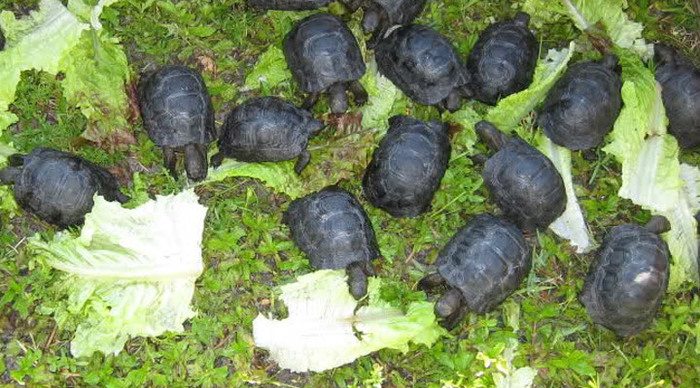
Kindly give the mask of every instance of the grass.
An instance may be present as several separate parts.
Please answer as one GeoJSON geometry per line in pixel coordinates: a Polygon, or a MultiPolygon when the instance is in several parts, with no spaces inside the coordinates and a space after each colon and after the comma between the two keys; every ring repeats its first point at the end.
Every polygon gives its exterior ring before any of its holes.
{"type": "MultiPolygon", "coordinates": [[[[311,387],[412,386],[491,387],[497,366],[507,365],[506,349],[516,349],[511,364],[538,368],[537,386],[643,387],[700,385],[700,298],[692,291],[668,295],[653,328],[624,341],[592,323],[576,298],[593,255],[578,255],[548,232],[533,237],[535,265],[524,286],[496,311],[482,316],[471,315],[454,331],[431,348],[413,347],[408,354],[386,350],[322,374],[293,374],[278,368],[264,351],[254,348],[250,322],[274,297],[274,287],[311,270],[304,255],[292,244],[280,216],[290,201],[251,179],[232,179],[198,189],[203,203],[209,207],[204,239],[205,272],[198,281],[194,301],[198,316],[187,322],[184,334],[130,340],[121,355],[72,359],[68,353],[71,331],[59,329],[42,308],[54,298],[58,274],[35,264],[25,248],[26,238],[38,231],[51,234],[51,228],[26,215],[3,215],[0,233],[0,384],[40,386],[307,386],[311,387]]],[[[261,91],[242,91],[246,71],[272,43],[278,43],[302,13],[255,14],[245,10],[241,0],[193,1],[122,0],[104,12],[105,28],[124,42],[134,76],[158,64],[183,63],[202,69],[212,95],[219,123],[231,107],[261,91]]],[[[478,168],[465,156],[454,158],[429,213],[414,220],[396,220],[367,205],[384,257],[378,273],[392,285],[397,300],[409,294],[453,233],[476,213],[497,211],[487,199],[478,168]]],[[[160,169],[161,157],[139,126],[134,128],[138,142],[124,152],[111,154],[77,140],[86,122],[77,109],[67,105],[53,76],[25,72],[12,110],[21,120],[11,128],[11,139],[22,152],[45,144],[78,153],[117,170],[142,173],[138,189],[152,194],[177,192],[182,186],[160,169]]],[[[574,168],[578,194],[597,241],[601,240],[608,228],[626,222],[643,223],[650,215],[615,195],[620,185],[620,168],[600,151],[596,163],[574,154],[574,168]]],[[[336,181],[359,196],[359,181],[376,139],[373,133],[349,126],[325,133],[312,141],[313,159],[302,178],[336,181]]],[[[512,15],[518,6],[509,0],[433,1],[420,20],[451,37],[462,54],[466,55],[480,31],[493,21],[512,15]]],[[[691,3],[680,0],[648,1],[630,1],[630,14],[645,24],[647,39],[671,41],[700,61],[697,15],[691,14],[691,3]]],[[[564,22],[538,32],[544,48],[559,47],[578,34],[564,22]]],[[[293,84],[287,83],[266,92],[301,102],[301,95],[293,84]]],[[[23,14],[31,2],[0,0],[0,8],[23,14]]],[[[408,105],[404,112],[423,118],[438,118],[436,110],[408,105]]],[[[464,131],[453,138],[453,156],[466,154],[464,131]]],[[[698,157],[687,152],[682,160],[698,163],[698,157]]],[[[326,110],[322,103],[316,110],[320,117],[326,110]]]]}

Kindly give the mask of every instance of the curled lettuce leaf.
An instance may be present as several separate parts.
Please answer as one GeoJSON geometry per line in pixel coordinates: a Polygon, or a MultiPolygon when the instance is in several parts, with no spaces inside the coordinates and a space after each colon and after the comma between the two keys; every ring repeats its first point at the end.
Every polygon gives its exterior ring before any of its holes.
{"type": "Polygon", "coordinates": [[[257,179],[261,181],[276,192],[285,194],[294,199],[303,196],[305,192],[303,183],[299,177],[294,171],[293,167],[294,163],[290,162],[274,163],[270,162],[260,163],[251,163],[241,162],[230,159],[226,159],[218,168],[210,168],[206,179],[198,184],[199,185],[214,182],[221,181],[230,177],[247,177],[257,179]]]}
{"type": "Polygon", "coordinates": [[[267,349],[279,365],[294,372],[323,371],[344,365],[358,358],[384,348],[391,348],[406,352],[409,342],[431,346],[445,331],[437,325],[432,304],[427,302],[415,302],[409,305],[406,314],[380,299],[381,279],[371,277],[368,292],[369,304],[356,311],[357,303],[349,292],[344,271],[322,270],[298,278],[296,282],[281,287],[280,297],[287,307],[289,316],[281,321],[267,318],[261,314],[253,322],[253,335],[256,346],[267,349]],[[361,339],[356,334],[357,330],[361,339]]]}
{"type": "Polygon", "coordinates": [[[105,354],[119,354],[128,338],[136,336],[158,336],[167,331],[183,332],[183,321],[196,315],[190,306],[196,281],[203,270],[201,246],[206,208],[198,203],[198,196],[191,190],[177,195],[160,197],[133,209],[122,208],[118,203],[108,202],[96,195],[94,209],[88,214],[80,235],[76,237],[68,232],[58,232],[51,241],[45,242],[38,237],[31,238],[30,246],[48,265],[63,272],[62,289],[68,296],[66,303],[51,310],[60,327],[71,321],[79,323],[69,349],[75,357],[89,356],[97,350],[105,354]]]}
{"type": "Polygon", "coordinates": [[[399,98],[403,96],[400,90],[387,78],[382,75],[378,72],[376,62],[373,60],[368,64],[366,72],[361,81],[368,93],[369,99],[367,103],[361,108],[362,118],[362,126],[365,128],[371,128],[381,130],[386,130],[389,126],[388,121],[391,115],[392,109],[399,98]]]}

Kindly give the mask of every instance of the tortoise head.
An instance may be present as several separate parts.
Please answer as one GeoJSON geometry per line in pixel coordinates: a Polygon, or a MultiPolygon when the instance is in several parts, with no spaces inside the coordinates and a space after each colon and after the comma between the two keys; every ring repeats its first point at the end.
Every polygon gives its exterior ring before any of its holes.
{"type": "Polygon", "coordinates": [[[672,228],[668,219],[662,216],[653,216],[650,220],[645,226],[645,230],[646,229],[653,233],[658,235],[667,232],[672,228]]]}
{"type": "Polygon", "coordinates": [[[485,141],[491,150],[496,151],[500,150],[509,140],[507,135],[503,133],[491,123],[486,121],[482,121],[476,124],[476,131],[480,138],[485,141]]]}
{"type": "Polygon", "coordinates": [[[378,29],[381,22],[381,11],[376,4],[375,2],[365,10],[362,23],[363,31],[366,33],[371,33],[378,29]]]}
{"type": "Polygon", "coordinates": [[[208,164],[206,150],[206,145],[196,144],[190,144],[184,147],[185,161],[185,168],[188,178],[196,182],[203,180],[207,176],[208,164]]]}
{"type": "Polygon", "coordinates": [[[0,171],[0,184],[7,185],[14,184],[17,179],[22,171],[22,167],[24,164],[25,155],[19,154],[14,154],[8,157],[8,166],[0,171]]]}
{"type": "Polygon", "coordinates": [[[528,27],[530,20],[530,15],[524,12],[518,12],[515,16],[513,20],[513,21],[516,25],[524,27],[528,27]]]}
{"type": "Polygon", "coordinates": [[[654,55],[655,53],[654,59],[657,64],[674,64],[676,61],[676,51],[672,48],[664,44],[659,43],[654,45],[654,55]]]}

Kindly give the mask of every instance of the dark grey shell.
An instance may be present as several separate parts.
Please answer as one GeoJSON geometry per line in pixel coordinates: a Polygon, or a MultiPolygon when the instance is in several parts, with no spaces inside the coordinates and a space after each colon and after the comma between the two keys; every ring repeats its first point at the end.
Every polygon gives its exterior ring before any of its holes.
{"type": "Polygon", "coordinates": [[[610,56],[599,62],[585,62],[572,65],[561,79],[557,82],[548,95],[543,106],[539,112],[538,125],[554,143],[572,150],[583,150],[597,147],[611,130],[620,112],[622,104],[621,93],[621,77],[616,68],[618,59],[610,56]]]}
{"type": "Polygon", "coordinates": [[[335,187],[328,187],[320,191],[294,201],[290,205],[283,218],[284,223],[289,226],[293,240],[296,244],[309,258],[311,265],[316,269],[342,269],[355,262],[368,262],[380,256],[379,250],[374,231],[366,213],[356,198],[345,190],[335,187]]]}
{"type": "Polygon", "coordinates": [[[667,246],[656,234],[638,225],[621,225],[611,230],[598,254],[598,259],[590,268],[580,299],[585,306],[593,321],[613,331],[620,336],[628,336],[636,334],[650,326],[661,304],[668,285],[669,273],[669,254],[667,246]]]}
{"type": "Polygon", "coordinates": [[[309,138],[323,127],[323,123],[313,118],[308,111],[300,109],[288,102],[276,97],[263,97],[249,100],[232,110],[226,118],[219,140],[219,149],[225,156],[247,162],[280,161],[294,159],[306,150],[309,138]]]}
{"type": "Polygon", "coordinates": [[[284,39],[284,53],[289,67],[294,77],[304,91],[312,93],[321,92],[325,90],[330,86],[339,82],[348,82],[360,79],[365,72],[366,68],[357,40],[347,26],[338,18],[329,14],[322,13],[310,16],[297,23],[284,39]]]}
{"type": "Polygon", "coordinates": [[[503,147],[486,162],[483,173],[484,182],[495,202],[508,218],[512,220],[522,228],[528,230],[540,228],[546,228],[564,212],[567,199],[563,179],[549,158],[521,139],[516,137],[509,140],[503,147]]]}
{"type": "Polygon", "coordinates": [[[118,190],[119,185],[115,178],[106,170],[80,157],[64,152],[46,148],[37,148],[24,157],[21,172],[14,182],[14,196],[20,206],[45,221],[60,227],[66,227],[83,224],[85,215],[91,211],[94,204],[93,199],[96,192],[110,202],[124,197],[118,190]]]}
{"type": "Polygon", "coordinates": [[[496,23],[488,27],[481,35],[467,61],[467,66],[472,77],[470,87],[476,99],[487,104],[493,105],[497,103],[499,99],[527,88],[532,81],[537,60],[539,47],[534,34],[528,29],[529,15],[521,13],[515,19],[496,23]]]}
{"type": "Polygon", "coordinates": [[[449,285],[459,289],[462,293],[469,310],[480,314],[490,311],[503,301],[516,290],[530,271],[532,259],[530,249],[518,227],[503,219],[485,214],[475,217],[450,240],[437,259],[438,272],[449,285]]]}
{"type": "Polygon", "coordinates": [[[471,78],[452,44],[443,35],[428,27],[420,25],[409,25],[396,29],[386,38],[378,43],[375,54],[379,70],[382,74],[388,78],[409,97],[419,103],[427,105],[435,105],[446,99],[452,91],[466,85],[471,78]]]}
{"type": "Polygon", "coordinates": [[[300,10],[310,10],[324,7],[331,3],[334,0],[247,0],[247,3],[250,7],[262,10],[287,10],[291,11],[300,10]]]}
{"type": "Polygon", "coordinates": [[[411,23],[423,10],[427,0],[369,0],[367,6],[368,7],[378,6],[377,10],[382,10],[387,18],[387,22],[391,25],[403,25],[411,23]]]}
{"type": "Polygon", "coordinates": [[[390,128],[374,153],[371,161],[366,170],[363,180],[364,195],[369,202],[396,217],[414,217],[428,210],[447,168],[450,157],[451,147],[446,126],[438,122],[425,122],[406,116],[395,116],[390,119],[390,128]]]}
{"type": "Polygon", "coordinates": [[[143,121],[150,137],[157,146],[178,148],[191,144],[210,144],[215,138],[214,114],[210,96],[202,77],[195,71],[183,66],[166,66],[149,76],[140,86],[140,96],[139,100],[143,121]]]}
{"type": "Polygon", "coordinates": [[[692,148],[700,145],[700,70],[692,65],[689,61],[678,54],[678,53],[670,51],[666,58],[661,57],[661,62],[656,71],[656,78],[662,86],[662,93],[663,101],[669,121],[669,132],[677,139],[680,146],[684,148],[692,148]]]}

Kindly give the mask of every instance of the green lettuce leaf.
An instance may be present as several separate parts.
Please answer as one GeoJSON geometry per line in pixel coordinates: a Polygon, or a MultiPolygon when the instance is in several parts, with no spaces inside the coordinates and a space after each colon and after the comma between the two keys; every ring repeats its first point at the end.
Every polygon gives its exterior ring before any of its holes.
{"type": "Polygon", "coordinates": [[[258,179],[278,193],[283,193],[294,199],[303,196],[305,193],[303,183],[293,168],[294,162],[270,163],[249,163],[241,162],[230,159],[226,159],[218,168],[210,168],[206,179],[198,184],[199,185],[223,180],[230,177],[246,177],[258,179]]]}
{"type": "Polygon", "coordinates": [[[567,205],[564,213],[548,227],[559,237],[569,240],[571,245],[575,247],[578,253],[585,253],[590,251],[595,248],[595,244],[589,230],[577,199],[574,187],[573,180],[571,156],[571,151],[555,144],[546,136],[540,133],[537,138],[538,147],[542,153],[546,155],[553,163],[563,178],[567,196],[567,205]]]}
{"type": "MultiPolygon", "coordinates": [[[[445,122],[450,122],[458,124],[463,128],[458,134],[453,141],[453,144],[460,147],[465,147],[467,152],[471,152],[477,141],[475,126],[483,118],[472,108],[466,105],[454,113],[446,112],[442,115],[445,122]]],[[[461,157],[465,155],[455,155],[453,159],[461,157]]]]}
{"type": "Polygon", "coordinates": [[[129,80],[129,72],[126,55],[116,39],[109,36],[102,28],[98,18],[104,8],[116,0],[101,0],[94,8],[79,0],[70,0],[68,9],[56,0],[41,0],[38,12],[34,12],[26,19],[16,20],[11,12],[3,12],[0,18],[4,30],[8,31],[9,43],[8,48],[0,54],[0,131],[18,120],[8,110],[9,105],[13,102],[17,84],[20,79],[21,71],[33,69],[45,71],[52,74],[62,72],[66,75],[61,82],[65,97],[70,104],[78,107],[88,120],[88,125],[83,135],[86,139],[96,142],[108,142],[112,145],[134,142],[127,121],[129,105],[125,87],[129,80]]]}
{"type": "Polygon", "coordinates": [[[256,64],[246,77],[244,85],[245,90],[259,89],[262,85],[268,88],[274,87],[292,78],[292,75],[288,68],[283,51],[278,46],[270,46],[266,52],[261,55],[256,64]]]}
{"type": "MultiPolygon", "coordinates": [[[[671,231],[664,235],[672,255],[671,277],[669,287],[672,291],[677,290],[686,282],[698,282],[698,270],[697,223],[693,215],[700,206],[697,202],[697,197],[690,194],[694,189],[690,178],[685,181],[679,160],[679,149],[676,139],[666,132],[667,120],[661,96],[661,89],[655,80],[652,70],[646,67],[639,57],[622,52],[621,61],[623,69],[623,82],[622,95],[624,106],[612,132],[608,137],[609,143],[603,150],[614,156],[622,167],[622,185],[618,193],[620,197],[629,199],[653,214],[666,216],[671,224],[671,231]]],[[[692,177],[694,173],[691,167],[686,167],[685,177],[692,177]]]]}
{"type": "MultiPolygon", "coordinates": [[[[9,215],[10,218],[14,217],[17,213],[18,208],[16,204],[11,186],[0,186],[0,214],[4,214],[9,215]]],[[[0,169],[6,165],[7,159],[8,157],[16,152],[10,144],[5,144],[0,141],[0,169]]]]}
{"type": "Polygon", "coordinates": [[[196,280],[203,271],[201,248],[202,236],[207,209],[199,204],[197,195],[191,190],[177,195],[160,197],[134,209],[124,209],[118,203],[108,202],[99,196],[95,196],[95,206],[87,217],[79,237],[75,237],[68,232],[58,232],[52,241],[44,242],[38,237],[31,238],[30,247],[49,265],[65,273],[61,283],[68,297],[65,305],[52,311],[60,327],[71,321],[77,321],[78,325],[70,349],[75,357],[89,356],[97,350],[105,354],[119,354],[128,338],[136,336],[158,336],[167,331],[183,332],[182,322],[196,314],[190,307],[196,280]]]}
{"type": "Polygon", "coordinates": [[[0,14],[0,23],[7,39],[6,49],[0,52],[0,132],[18,120],[17,116],[8,111],[10,104],[14,101],[16,89],[21,77],[21,72],[33,69],[40,70],[53,74],[63,70],[60,65],[62,60],[70,55],[71,50],[77,45],[82,34],[89,26],[80,22],[59,0],[41,0],[38,11],[33,11],[29,17],[20,20],[16,20],[12,12],[4,11],[0,14]]]}
{"type": "Polygon", "coordinates": [[[538,105],[544,100],[547,94],[554,84],[565,71],[575,49],[575,43],[571,42],[568,48],[557,50],[550,50],[544,60],[540,60],[536,68],[532,84],[525,90],[509,96],[503,99],[493,108],[487,113],[487,120],[491,122],[500,129],[506,132],[510,132],[515,129],[519,122],[531,112],[538,105]]]}
{"type": "Polygon", "coordinates": [[[373,59],[367,66],[367,70],[361,81],[367,91],[369,96],[369,100],[360,110],[362,114],[362,126],[365,128],[371,128],[385,131],[389,126],[388,121],[391,115],[392,110],[397,100],[403,96],[400,90],[387,78],[382,75],[378,72],[376,63],[373,59]]]}
{"type": "Polygon", "coordinates": [[[347,286],[345,272],[341,270],[322,270],[298,278],[296,282],[281,287],[281,298],[288,310],[288,317],[281,320],[269,319],[260,314],[253,322],[253,335],[256,346],[267,349],[279,365],[294,372],[323,371],[344,365],[358,358],[384,348],[391,348],[406,352],[409,342],[430,346],[445,332],[436,322],[432,304],[427,302],[412,302],[405,313],[380,299],[379,292],[382,280],[371,277],[368,292],[369,304],[356,311],[357,303],[350,294],[347,286]],[[361,335],[361,340],[355,335],[356,330],[361,335]]]}

